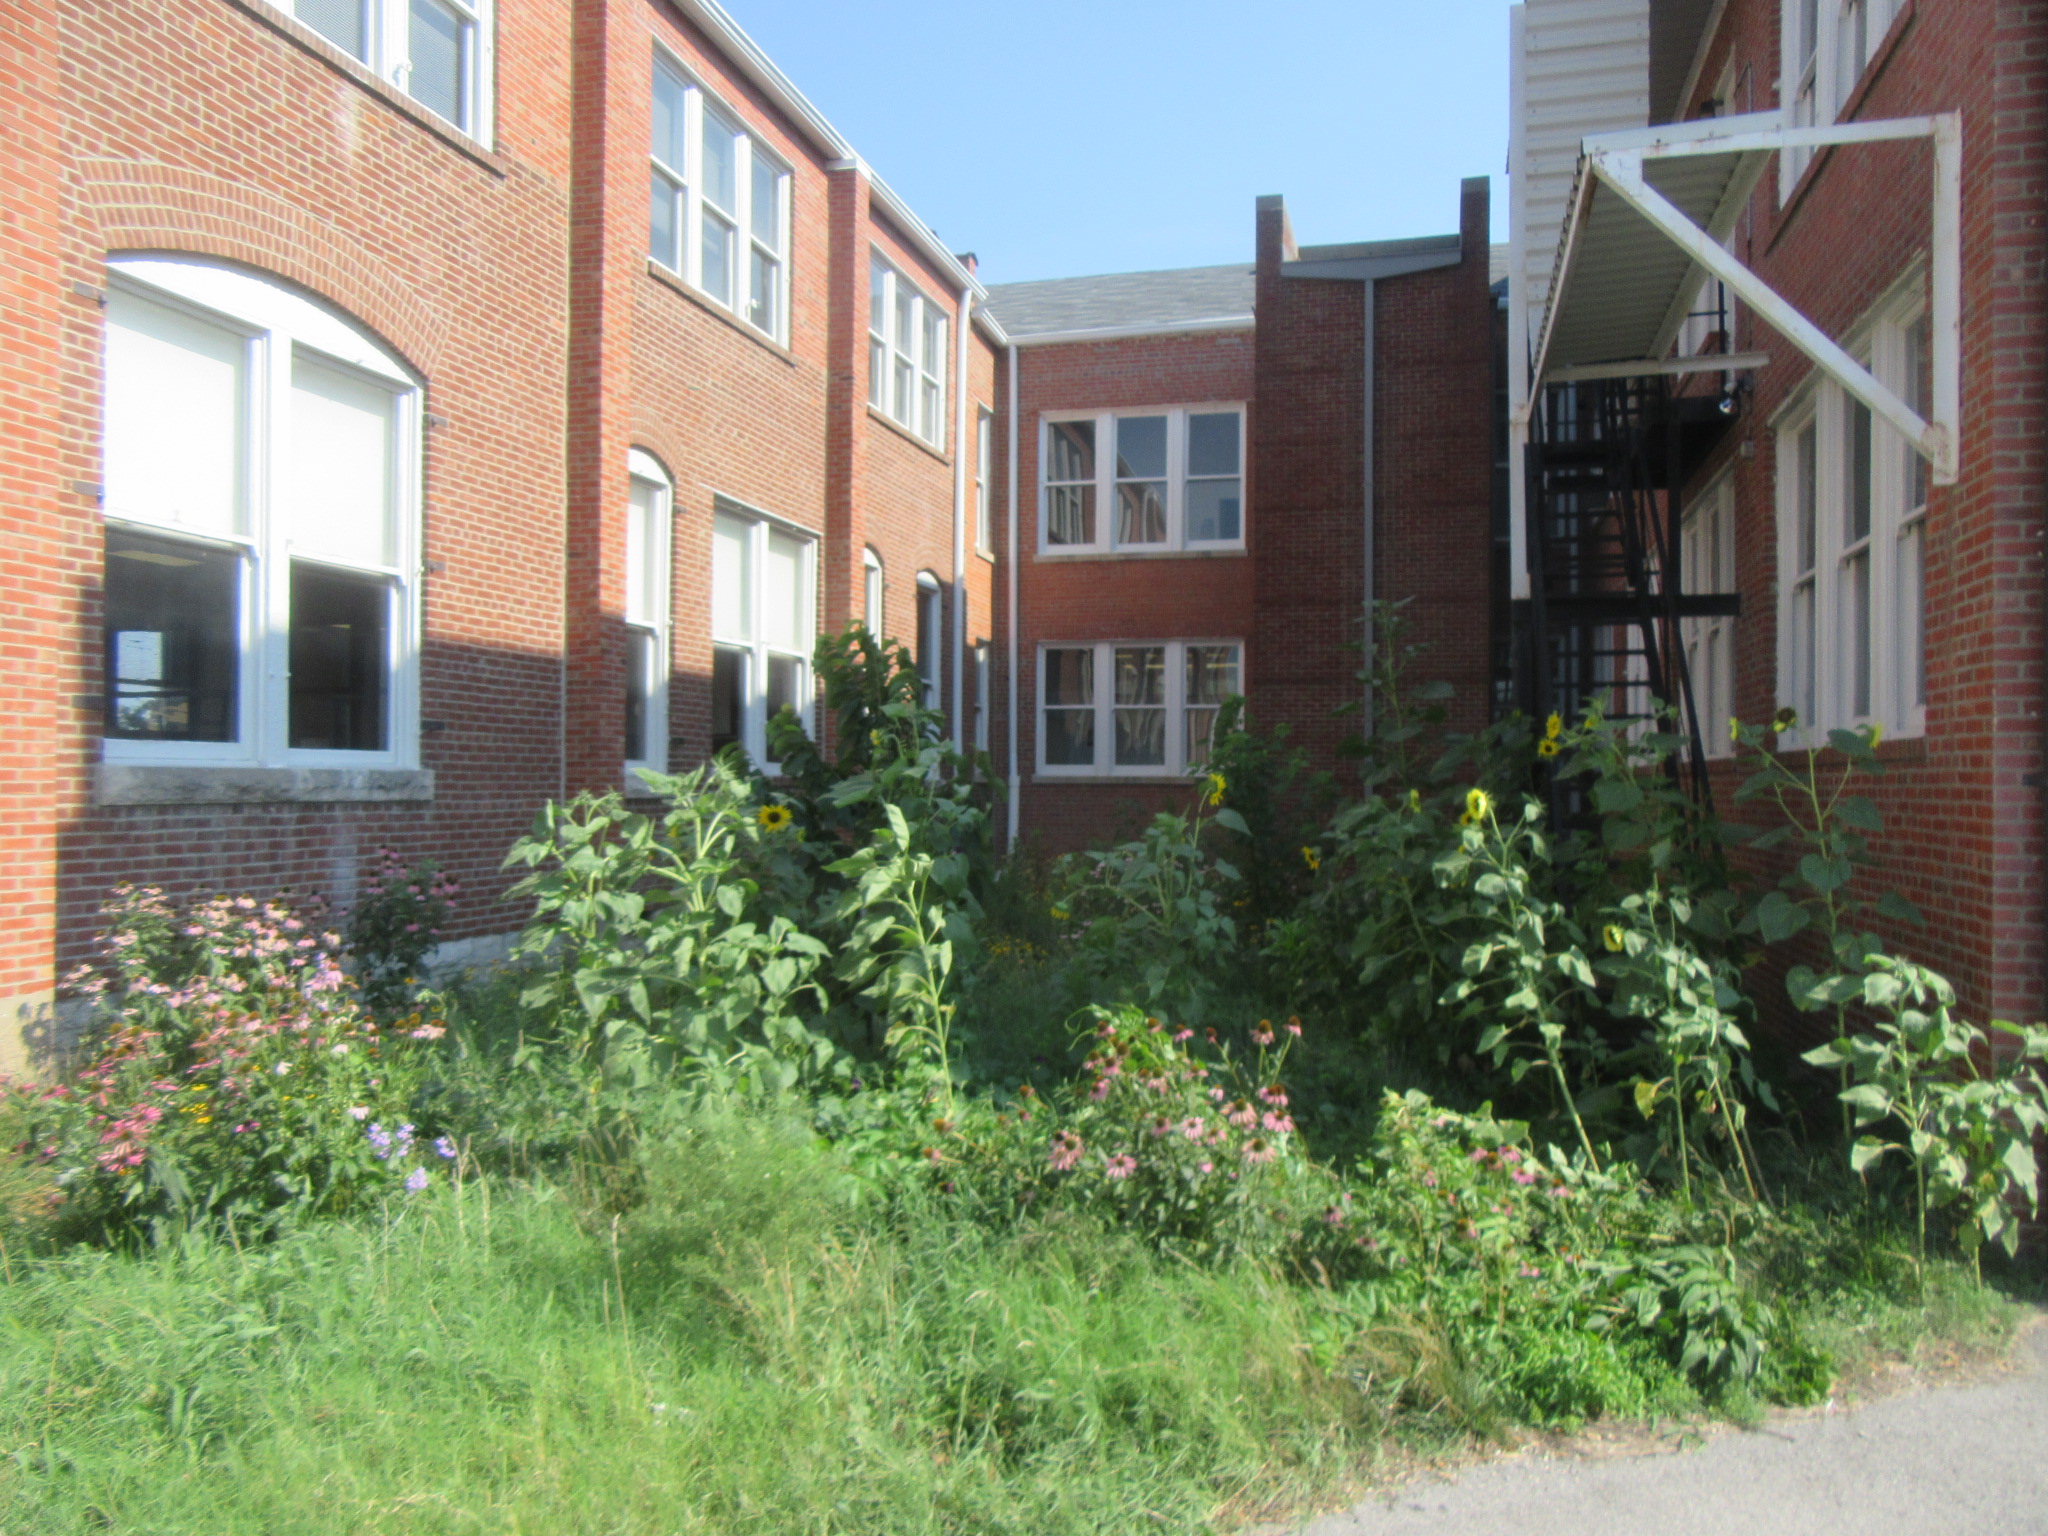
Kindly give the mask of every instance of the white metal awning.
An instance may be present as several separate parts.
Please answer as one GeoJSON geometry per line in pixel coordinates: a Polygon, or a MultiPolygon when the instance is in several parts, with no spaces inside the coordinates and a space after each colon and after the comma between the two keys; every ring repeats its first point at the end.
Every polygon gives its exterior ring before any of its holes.
{"type": "MultiPolygon", "coordinates": [[[[1707,277],[1718,277],[1763,320],[1928,457],[1936,484],[1953,484],[1958,471],[1960,372],[1960,118],[1955,114],[1791,129],[1775,111],[1591,136],[1586,138],[1554,268],[1548,308],[1535,335],[1530,399],[1549,381],[1751,368],[1768,360],[1765,353],[1672,358],[1669,349],[1707,277]],[[1929,246],[1932,410],[1926,419],[1723,247],[1771,155],[1789,148],[1929,138],[1934,150],[1932,221],[1929,246]]],[[[1517,438],[1527,431],[1524,403],[1517,438]]]]}

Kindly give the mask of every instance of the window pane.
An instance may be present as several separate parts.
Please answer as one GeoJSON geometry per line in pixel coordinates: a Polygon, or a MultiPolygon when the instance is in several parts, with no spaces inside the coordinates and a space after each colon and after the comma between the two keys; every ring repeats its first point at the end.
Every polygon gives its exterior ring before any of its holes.
{"type": "Polygon", "coordinates": [[[1114,685],[1115,763],[1121,766],[1163,765],[1165,761],[1165,651],[1158,647],[1119,647],[1114,651],[1113,672],[1114,685]]]}
{"type": "Polygon", "coordinates": [[[466,100],[464,59],[467,23],[438,0],[410,0],[409,46],[411,66],[407,79],[410,95],[452,123],[465,126],[466,100]]]}
{"type": "Polygon", "coordinates": [[[1094,454],[1095,424],[1092,420],[1054,422],[1048,428],[1048,459],[1046,479],[1054,482],[1093,481],[1095,477],[1094,454]]]}
{"type": "MultiPolygon", "coordinates": [[[[1925,419],[1931,409],[1931,384],[1929,376],[1929,322],[1924,315],[1904,332],[1904,365],[1907,403],[1925,419]]],[[[1925,506],[1928,498],[1929,475],[1930,467],[1925,457],[1909,442],[1902,445],[1906,460],[1909,509],[1925,506]]]]}
{"type": "Polygon", "coordinates": [[[714,650],[711,707],[711,743],[713,751],[742,742],[746,711],[745,706],[748,654],[738,647],[717,646],[714,650]]]}
{"type": "Polygon", "coordinates": [[[803,695],[804,662],[798,657],[772,653],[767,658],[767,687],[766,710],[770,718],[784,707],[792,707],[801,716],[806,715],[808,701],[803,695]]]}
{"type": "Polygon", "coordinates": [[[1048,708],[1044,713],[1045,729],[1045,760],[1048,765],[1067,766],[1093,766],[1095,759],[1094,739],[1095,717],[1093,710],[1061,709],[1048,708]]]}
{"type": "Polygon", "coordinates": [[[1233,646],[1206,646],[1192,645],[1186,648],[1186,700],[1191,705],[1218,705],[1239,691],[1237,676],[1238,671],[1237,648],[1233,646]]]}
{"type": "Polygon", "coordinates": [[[104,581],[107,735],[130,739],[227,742],[237,737],[236,696],[239,655],[241,557],[234,552],[139,535],[108,527],[104,581]]]}
{"type": "Polygon", "coordinates": [[[681,260],[678,243],[678,233],[680,221],[680,190],[658,169],[651,169],[649,255],[672,270],[680,270],[681,260]]]}
{"type": "Polygon", "coordinates": [[[1898,549],[1900,674],[1905,701],[1908,705],[1917,706],[1925,703],[1924,662],[1924,523],[1916,523],[1901,536],[1898,549]]]}
{"type": "Polygon", "coordinates": [[[883,338],[871,335],[869,347],[869,404],[878,409],[886,409],[888,376],[889,372],[887,343],[883,338]]]}
{"type": "Polygon", "coordinates": [[[864,622],[873,637],[879,640],[884,638],[884,572],[870,551],[865,566],[864,622]]]}
{"type": "Polygon", "coordinates": [[[717,638],[748,643],[754,638],[751,583],[751,523],[719,512],[714,518],[712,630],[717,638]]]}
{"type": "Polygon", "coordinates": [[[920,431],[926,439],[937,442],[941,435],[941,406],[940,387],[927,379],[922,385],[921,396],[920,431]]]}
{"type": "Polygon", "coordinates": [[[1849,417],[1846,449],[1845,482],[1847,497],[1845,542],[1852,544],[1868,537],[1871,526],[1872,495],[1871,474],[1872,415],[1868,406],[1852,399],[1849,403],[1849,417]]]}
{"type": "Polygon", "coordinates": [[[1094,700],[1094,651],[1090,648],[1062,648],[1047,650],[1044,657],[1046,702],[1049,706],[1075,706],[1092,707],[1094,700]]]}
{"type": "Polygon", "coordinates": [[[808,649],[807,583],[805,577],[807,543],[774,528],[767,532],[762,591],[763,614],[762,639],[766,645],[781,650],[801,653],[808,649]]]}
{"type": "Polygon", "coordinates": [[[685,85],[666,69],[657,64],[653,72],[653,90],[651,110],[651,154],[665,163],[670,170],[680,175],[686,166],[684,154],[685,85]]]}
{"type": "Polygon", "coordinates": [[[290,579],[288,742],[292,748],[375,751],[386,748],[386,689],[389,588],[385,579],[293,562],[290,579]]]}
{"type": "Polygon", "coordinates": [[[779,264],[760,250],[751,250],[748,320],[756,327],[772,335],[777,330],[777,295],[779,264]]]}
{"type": "Polygon", "coordinates": [[[899,422],[908,425],[911,419],[913,403],[913,369],[908,357],[899,355],[894,366],[894,391],[890,413],[899,422]]]}
{"type": "Polygon", "coordinates": [[[702,195],[729,217],[737,212],[737,180],[738,136],[733,128],[708,109],[702,113],[702,156],[701,161],[702,195]]]}
{"type": "Polygon", "coordinates": [[[870,332],[876,335],[886,337],[888,317],[888,300],[887,289],[889,270],[878,260],[871,263],[870,304],[870,332]]]}
{"type": "Polygon", "coordinates": [[[360,61],[367,58],[366,0],[297,0],[292,9],[296,18],[360,61]]]}
{"type": "Polygon", "coordinates": [[[928,705],[936,706],[941,675],[941,650],[943,642],[943,608],[941,591],[934,585],[927,585],[921,580],[918,589],[914,654],[928,705]]]}
{"type": "Polygon", "coordinates": [[[1851,715],[1866,718],[1871,712],[1870,666],[1870,558],[1867,551],[1845,562],[1842,617],[1845,675],[1851,715]]]}
{"type": "Polygon", "coordinates": [[[279,498],[287,511],[289,538],[295,547],[357,565],[392,565],[392,501],[396,400],[390,388],[303,353],[295,353],[292,366],[289,479],[279,498]]]}
{"type": "Polygon", "coordinates": [[[1817,461],[1815,428],[1809,425],[1798,433],[1795,443],[1795,484],[1794,488],[1797,553],[1797,571],[1804,572],[1813,569],[1817,556],[1817,461]]]}
{"type": "Polygon", "coordinates": [[[915,352],[915,328],[914,321],[915,297],[907,285],[899,279],[895,285],[895,348],[907,358],[913,357],[915,352]]]}
{"type": "Polygon", "coordinates": [[[774,164],[757,151],[752,157],[750,226],[754,238],[779,254],[782,247],[780,232],[780,173],[774,164]]]}
{"type": "Polygon", "coordinates": [[[655,668],[656,637],[644,628],[628,629],[627,638],[624,738],[623,755],[627,761],[646,762],[654,760],[648,736],[649,712],[655,668]]]}
{"type": "Polygon", "coordinates": [[[1814,585],[1810,579],[1795,588],[1793,599],[1791,678],[1795,696],[1792,702],[1802,729],[1812,729],[1817,723],[1815,634],[1816,622],[1814,585]]]}
{"type": "Polygon", "coordinates": [[[1192,476],[1237,476],[1240,471],[1240,415],[1236,412],[1193,414],[1188,419],[1188,473],[1192,476]]]}
{"type": "Polygon", "coordinates": [[[1117,517],[1116,539],[1119,544],[1163,543],[1166,538],[1166,484],[1162,482],[1123,482],[1118,484],[1116,505],[1117,517]]]}
{"type": "Polygon", "coordinates": [[[116,288],[109,292],[105,341],[104,457],[105,506],[108,513],[220,535],[242,532],[247,453],[245,423],[247,341],[243,336],[116,288]]]}
{"type": "Polygon", "coordinates": [[[1190,542],[1235,541],[1242,537],[1240,483],[1237,479],[1222,480],[1191,480],[1186,487],[1186,537],[1190,542]]]}
{"type": "Polygon", "coordinates": [[[625,617],[631,622],[657,627],[664,617],[662,597],[664,573],[661,564],[661,516],[664,499],[661,487],[636,478],[631,483],[627,524],[625,617]]]}
{"type": "Polygon", "coordinates": [[[724,303],[731,303],[732,295],[734,230],[730,225],[707,208],[702,219],[701,242],[701,286],[706,293],[724,303]]]}
{"type": "Polygon", "coordinates": [[[1045,697],[1044,702],[1045,761],[1050,765],[1093,766],[1095,759],[1094,669],[1096,655],[1092,648],[1060,648],[1044,652],[1045,697]]]}
{"type": "Polygon", "coordinates": [[[1167,419],[1163,416],[1119,417],[1115,420],[1116,472],[1118,479],[1163,479],[1167,473],[1167,419]]]}
{"type": "Polygon", "coordinates": [[[977,750],[987,751],[989,744],[989,704],[991,688],[991,647],[984,642],[974,648],[973,743],[977,750]]]}
{"type": "Polygon", "coordinates": [[[1095,542],[1095,487],[1091,485],[1052,487],[1048,493],[1047,543],[1053,545],[1087,545],[1095,542]]]}

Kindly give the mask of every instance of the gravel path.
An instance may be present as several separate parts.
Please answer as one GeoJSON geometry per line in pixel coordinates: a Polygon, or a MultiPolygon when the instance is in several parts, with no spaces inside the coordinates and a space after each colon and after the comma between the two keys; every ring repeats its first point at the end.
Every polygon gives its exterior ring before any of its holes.
{"type": "Polygon", "coordinates": [[[2032,1327],[2016,1349],[2014,1369],[1971,1384],[1930,1389],[1843,1412],[1774,1416],[1756,1431],[1719,1433],[1693,1450],[1601,1460],[1524,1456],[1471,1468],[1442,1481],[1416,1480],[1380,1498],[1301,1529],[1306,1536],[1764,1536],[2048,1536],[2048,1327],[2032,1327]]]}

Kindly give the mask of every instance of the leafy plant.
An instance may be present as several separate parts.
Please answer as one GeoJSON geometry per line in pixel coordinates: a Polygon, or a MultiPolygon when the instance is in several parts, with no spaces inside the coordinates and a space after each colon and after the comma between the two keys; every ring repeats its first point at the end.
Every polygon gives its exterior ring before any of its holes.
{"type": "Polygon", "coordinates": [[[356,963],[364,999],[379,1010],[402,1006],[421,978],[425,958],[438,944],[455,909],[460,890],[459,882],[441,872],[432,858],[419,859],[409,869],[396,851],[380,846],[373,858],[361,897],[350,914],[345,936],[348,952],[356,963]]]}
{"type": "Polygon", "coordinates": [[[1982,1030],[1954,1016],[1955,993],[1944,977],[1922,966],[1884,954],[1869,954],[1856,999],[1878,1013],[1872,1033],[1846,1034],[1805,1054],[1812,1065],[1837,1067],[1852,1081],[1840,1096],[1862,1132],[1881,1127],[1890,1135],[1859,1134],[1850,1150],[1851,1165],[1859,1173],[1898,1151],[1912,1166],[1920,1257],[1924,1267],[1929,1210],[1955,1208],[1974,1267],[1983,1243],[1995,1241],[2012,1254],[2020,1236],[2015,1207],[2023,1196],[2029,1213],[2040,1208],[2034,1139],[2048,1124],[2048,1087],[2035,1063],[2048,1061],[2048,1028],[1992,1023],[2015,1047],[2000,1058],[1982,1030]]]}

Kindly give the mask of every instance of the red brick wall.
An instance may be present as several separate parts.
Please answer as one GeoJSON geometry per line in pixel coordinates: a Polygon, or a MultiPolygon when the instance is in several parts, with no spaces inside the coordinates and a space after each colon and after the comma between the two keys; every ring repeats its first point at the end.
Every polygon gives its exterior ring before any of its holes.
{"type": "MultiPolygon", "coordinates": [[[[2042,176],[2048,11],[2016,0],[1916,0],[1906,8],[1845,114],[1870,119],[1959,110],[1964,135],[1963,472],[1960,484],[1932,492],[1926,550],[1928,728],[1924,740],[1888,740],[1879,753],[1888,773],[1874,791],[1888,827],[1867,891],[1897,888],[1930,915],[1926,929],[1876,923],[1888,943],[1954,976],[1970,1014],[2038,1018],[2042,999],[2042,585],[2044,353],[2042,176]]],[[[1736,251],[1825,331],[1843,336],[1928,244],[1930,147],[1917,141],[1821,151],[1781,209],[1774,165],[1756,190],[1736,251]]],[[[1755,400],[1724,452],[1699,481],[1732,467],[1737,503],[1737,578],[1746,605],[1736,631],[1738,711],[1747,719],[1766,718],[1778,705],[1773,414],[1811,380],[1806,360],[1745,313],[1737,324],[1736,348],[1769,350],[1774,362],[1755,374],[1755,400]]],[[[1763,0],[1732,0],[1701,72],[1703,97],[1733,57],[1737,84],[1730,110],[1768,110],[1777,104],[1778,7],[1763,0]]],[[[1732,771],[1717,786],[1725,801],[1737,780],[1732,771]]]]}

